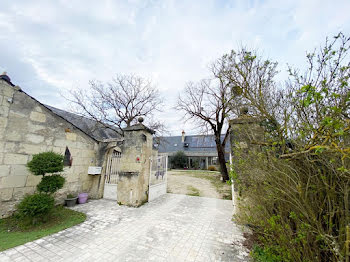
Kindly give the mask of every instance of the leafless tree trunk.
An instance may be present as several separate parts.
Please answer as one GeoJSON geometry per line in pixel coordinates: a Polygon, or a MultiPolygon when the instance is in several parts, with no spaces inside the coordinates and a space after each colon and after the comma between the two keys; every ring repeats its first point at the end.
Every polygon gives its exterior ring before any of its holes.
{"type": "Polygon", "coordinates": [[[212,70],[214,78],[210,80],[203,80],[197,83],[188,83],[183,94],[181,94],[178,99],[176,108],[184,112],[185,114],[186,120],[194,120],[205,133],[211,132],[215,135],[215,140],[223,181],[227,181],[229,178],[225,158],[225,147],[229,134],[229,129],[228,118],[232,112],[232,107],[230,107],[233,97],[231,94],[229,82],[225,81],[221,76],[219,68],[213,65],[212,70]]]}
{"type": "MultiPolygon", "coordinates": [[[[90,118],[107,128],[114,130],[122,135],[122,129],[136,122],[138,117],[143,116],[153,120],[153,113],[161,110],[162,100],[159,91],[152,85],[151,81],[135,75],[124,75],[120,74],[110,82],[104,84],[98,81],[90,81],[90,88],[81,88],[71,92],[71,98],[67,98],[73,105],[74,111],[80,115],[90,118]]],[[[150,125],[156,128],[165,127],[158,121],[153,121],[150,125]]]]}

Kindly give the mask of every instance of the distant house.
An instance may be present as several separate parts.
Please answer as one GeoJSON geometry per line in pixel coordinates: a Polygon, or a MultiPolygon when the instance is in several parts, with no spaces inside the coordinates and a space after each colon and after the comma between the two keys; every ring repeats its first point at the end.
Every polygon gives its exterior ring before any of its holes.
{"type": "MultiPolygon", "coordinates": [[[[166,154],[169,156],[175,155],[174,154],[179,151],[183,151],[188,158],[188,168],[195,169],[199,168],[202,169],[206,169],[211,165],[215,166],[219,165],[215,139],[214,135],[190,135],[186,136],[184,130],[181,136],[177,136],[159,137],[158,139],[154,139],[154,147],[158,149],[159,153],[166,154]]],[[[225,158],[227,162],[229,160],[230,150],[230,142],[228,138],[225,148],[225,158]]],[[[223,140],[224,135],[222,135],[223,140]]],[[[171,167],[169,162],[169,167],[171,167]]]]}

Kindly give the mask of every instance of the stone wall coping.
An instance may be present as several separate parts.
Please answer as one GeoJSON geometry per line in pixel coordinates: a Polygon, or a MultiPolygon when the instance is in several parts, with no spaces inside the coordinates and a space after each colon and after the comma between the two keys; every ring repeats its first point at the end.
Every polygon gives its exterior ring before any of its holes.
{"type": "Polygon", "coordinates": [[[137,124],[127,127],[122,130],[127,131],[136,131],[143,130],[148,132],[152,134],[156,133],[155,132],[155,131],[151,129],[140,123],[138,124],[137,124]]]}
{"type": "Polygon", "coordinates": [[[230,125],[235,124],[244,124],[257,123],[261,121],[262,119],[259,117],[244,116],[234,119],[229,120],[230,125]]]}

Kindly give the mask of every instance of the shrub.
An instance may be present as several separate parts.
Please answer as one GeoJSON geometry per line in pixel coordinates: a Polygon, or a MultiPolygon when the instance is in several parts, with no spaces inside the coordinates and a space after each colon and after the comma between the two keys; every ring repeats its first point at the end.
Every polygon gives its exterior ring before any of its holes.
{"type": "Polygon", "coordinates": [[[50,195],[46,194],[42,194],[38,193],[40,194],[35,194],[26,196],[18,205],[17,208],[17,213],[21,219],[29,219],[29,221],[33,224],[34,224],[40,221],[44,221],[54,206],[54,198],[50,195]]]}
{"type": "Polygon", "coordinates": [[[172,166],[172,167],[177,168],[182,168],[186,167],[188,162],[188,158],[187,157],[183,151],[178,151],[177,153],[170,157],[170,162],[172,166]]]}
{"type": "Polygon", "coordinates": [[[44,176],[40,182],[37,186],[37,189],[39,192],[50,193],[48,194],[53,193],[62,188],[65,182],[65,178],[60,175],[53,175],[49,176],[44,176]]]}
{"type": "Polygon", "coordinates": [[[42,152],[44,153],[35,154],[30,162],[27,163],[27,166],[31,173],[35,175],[40,175],[44,176],[47,173],[54,173],[63,171],[63,159],[64,157],[60,154],[52,152],[42,152]]]}
{"type": "Polygon", "coordinates": [[[217,168],[214,166],[209,166],[208,169],[210,171],[217,171],[217,168]]]}
{"type": "MultiPolygon", "coordinates": [[[[240,194],[240,211],[237,217],[245,224],[249,224],[259,238],[261,249],[257,249],[254,253],[288,262],[318,261],[323,262],[334,261],[344,261],[347,254],[346,247],[349,237],[346,233],[346,228],[350,223],[349,207],[350,163],[350,123],[349,119],[350,105],[350,67],[349,60],[344,60],[350,49],[350,38],[339,34],[331,42],[327,42],[320,52],[307,55],[308,66],[305,73],[290,69],[291,78],[287,89],[281,90],[270,89],[274,85],[266,85],[267,89],[263,90],[245,88],[243,93],[262,120],[261,124],[265,129],[264,137],[253,142],[259,146],[254,150],[235,147],[234,169],[231,173],[240,194]]],[[[245,129],[245,137],[254,138],[253,129],[245,129]]],[[[257,57],[248,56],[249,63],[257,57]]],[[[269,60],[265,62],[266,66],[270,64],[269,60]]]]}

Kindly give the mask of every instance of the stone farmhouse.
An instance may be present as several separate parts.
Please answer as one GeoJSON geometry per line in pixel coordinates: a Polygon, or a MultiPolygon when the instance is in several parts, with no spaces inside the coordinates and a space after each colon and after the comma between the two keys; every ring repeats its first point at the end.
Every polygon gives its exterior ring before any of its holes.
{"type": "Polygon", "coordinates": [[[90,198],[99,198],[103,197],[115,200],[122,204],[137,206],[148,200],[150,173],[150,158],[158,153],[153,149],[153,131],[144,126],[141,122],[124,130],[124,136],[119,135],[112,130],[103,128],[90,119],[84,118],[73,114],[41,103],[13,84],[7,75],[3,73],[0,77],[0,217],[8,216],[14,210],[17,203],[23,196],[34,192],[37,185],[41,178],[30,174],[26,166],[34,154],[47,151],[51,151],[63,154],[65,167],[63,174],[66,179],[65,187],[56,193],[56,200],[61,203],[68,193],[88,192],[90,198]]]}
{"type": "MultiPolygon", "coordinates": [[[[154,145],[158,150],[160,154],[166,154],[170,156],[174,154],[179,151],[183,151],[188,158],[188,168],[193,169],[193,168],[208,169],[209,166],[219,166],[218,157],[214,135],[186,135],[184,131],[183,131],[181,136],[173,136],[161,137],[154,140],[154,145]]],[[[231,148],[229,139],[228,139],[225,146],[225,157],[226,161],[229,161],[230,152],[231,148]]],[[[222,135],[223,140],[224,135],[222,135]]]]}

